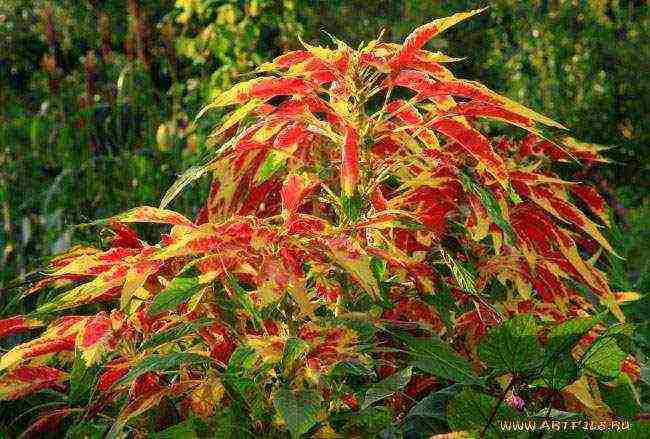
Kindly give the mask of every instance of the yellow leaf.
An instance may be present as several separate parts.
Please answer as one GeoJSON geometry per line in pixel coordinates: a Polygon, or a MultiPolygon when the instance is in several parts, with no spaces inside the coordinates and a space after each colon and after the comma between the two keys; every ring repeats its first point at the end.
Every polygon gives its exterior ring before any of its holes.
{"type": "Polygon", "coordinates": [[[253,99],[237,109],[237,110],[231,113],[226,121],[218,128],[211,133],[209,137],[217,137],[238,123],[246,117],[250,112],[255,110],[259,105],[260,101],[256,99],[253,99]]]}

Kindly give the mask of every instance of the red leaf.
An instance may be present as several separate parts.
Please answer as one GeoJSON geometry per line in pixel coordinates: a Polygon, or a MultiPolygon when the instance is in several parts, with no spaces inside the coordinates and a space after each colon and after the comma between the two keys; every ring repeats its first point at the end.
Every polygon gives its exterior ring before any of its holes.
{"type": "Polygon", "coordinates": [[[485,8],[454,14],[450,16],[438,19],[417,28],[405,39],[402,49],[391,63],[394,66],[402,64],[411,60],[418,50],[434,37],[455,24],[485,10],[485,8]]]}
{"type": "Polygon", "coordinates": [[[42,326],[44,324],[39,321],[34,319],[28,318],[22,315],[18,315],[4,320],[0,320],[0,338],[5,336],[11,334],[18,332],[25,331],[42,326]]]}
{"type": "Polygon", "coordinates": [[[249,96],[262,99],[269,99],[278,96],[283,95],[306,94],[311,91],[311,87],[306,84],[302,79],[288,77],[286,78],[265,78],[255,82],[255,83],[251,86],[249,96]]]}
{"type": "Polygon", "coordinates": [[[286,179],[281,190],[281,195],[283,211],[290,212],[295,212],[306,197],[318,186],[319,182],[296,174],[291,174],[286,179]]]}
{"type": "Polygon", "coordinates": [[[488,140],[477,131],[467,124],[455,119],[447,119],[438,120],[432,124],[434,128],[443,134],[459,143],[462,147],[478,160],[486,166],[488,172],[494,176],[503,187],[507,187],[508,176],[503,159],[494,152],[488,140]]]}
{"type": "Polygon", "coordinates": [[[73,412],[72,409],[66,408],[53,411],[42,415],[29,427],[22,433],[21,438],[41,437],[45,433],[52,433],[58,430],[62,420],[73,412]]]}
{"type": "Polygon", "coordinates": [[[100,377],[97,385],[97,389],[102,392],[106,391],[116,382],[125,375],[130,370],[130,366],[125,362],[120,363],[107,365],[105,370],[100,377]]]}
{"type": "Polygon", "coordinates": [[[609,220],[606,209],[607,204],[601,196],[593,187],[581,184],[576,184],[571,186],[571,192],[579,198],[584,201],[591,211],[598,216],[602,222],[609,226],[609,220]]]}
{"type": "Polygon", "coordinates": [[[46,388],[60,387],[60,382],[67,378],[67,374],[55,368],[47,366],[36,366],[34,367],[22,367],[14,370],[4,375],[0,380],[0,400],[14,400],[46,388]]]}
{"type": "Polygon", "coordinates": [[[359,177],[359,139],[357,131],[352,126],[348,125],[346,129],[346,134],[342,150],[341,177],[341,183],[342,191],[345,196],[350,197],[354,194],[359,177]]]}

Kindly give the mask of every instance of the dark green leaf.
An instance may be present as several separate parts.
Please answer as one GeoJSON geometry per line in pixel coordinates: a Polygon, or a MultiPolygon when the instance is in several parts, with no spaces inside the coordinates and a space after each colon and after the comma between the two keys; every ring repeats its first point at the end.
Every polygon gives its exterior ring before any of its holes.
{"type": "Polygon", "coordinates": [[[552,360],[546,363],[542,371],[542,379],[545,386],[556,390],[560,390],[573,382],[577,379],[577,366],[570,352],[560,352],[558,355],[554,356],[552,360]]]}
{"type": "Polygon", "coordinates": [[[128,384],[143,374],[149,372],[164,372],[177,369],[183,365],[197,364],[211,362],[211,358],[192,353],[174,353],[166,355],[154,354],[149,356],[136,365],[129,373],[112,386],[119,386],[128,384]]]}
{"type": "Polygon", "coordinates": [[[356,221],[359,217],[361,211],[363,207],[363,199],[358,193],[350,197],[341,194],[340,201],[343,208],[344,213],[347,219],[352,222],[356,221]]]}
{"type": "Polygon", "coordinates": [[[482,431],[487,424],[491,417],[493,412],[498,403],[498,409],[488,431],[492,435],[500,437],[501,433],[497,423],[501,420],[513,420],[518,415],[515,411],[502,402],[499,405],[497,399],[491,396],[476,391],[471,389],[465,389],[449,402],[446,411],[449,424],[452,430],[475,430],[482,431]]]}
{"type": "Polygon", "coordinates": [[[464,386],[457,384],[455,384],[428,395],[412,407],[406,417],[420,416],[418,417],[431,417],[440,419],[446,421],[446,416],[444,412],[444,407],[445,403],[461,391],[464,386]]]}
{"type": "Polygon", "coordinates": [[[548,334],[548,341],[546,347],[547,359],[551,359],[555,356],[562,352],[567,352],[572,349],[574,345],[592,329],[602,318],[604,314],[591,317],[578,317],[564,322],[558,325],[552,327],[548,334]]]}
{"type": "Polygon", "coordinates": [[[392,424],[395,415],[389,407],[381,406],[373,406],[353,415],[347,427],[349,433],[347,437],[375,437],[382,430],[392,424]]]}
{"type": "Polygon", "coordinates": [[[160,432],[151,434],[149,439],[196,439],[199,437],[196,432],[192,424],[187,422],[184,422],[168,428],[160,432]]]}
{"type": "Polygon", "coordinates": [[[537,338],[537,326],[532,315],[527,314],[516,316],[504,322],[500,326],[491,328],[481,340],[478,351],[482,361],[486,363],[488,367],[498,373],[510,372],[520,374],[530,372],[543,363],[543,350],[537,338]]]}
{"type": "Polygon", "coordinates": [[[462,383],[475,384],[480,383],[479,379],[473,371],[468,361],[461,357],[439,339],[433,338],[421,339],[405,336],[403,338],[409,349],[412,365],[430,374],[462,383]]]}
{"type": "Polygon", "coordinates": [[[142,349],[149,349],[169,342],[178,340],[187,335],[191,334],[195,334],[197,330],[212,323],[212,320],[205,320],[187,322],[183,323],[155,334],[148,339],[144,341],[140,347],[142,349]]]}
{"type": "Polygon", "coordinates": [[[237,279],[232,276],[227,276],[227,281],[230,286],[233,290],[235,296],[241,307],[253,317],[258,328],[262,328],[263,324],[262,320],[253,304],[252,300],[248,292],[242,288],[237,279]]]}
{"type": "Polygon", "coordinates": [[[182,304],[198,291],[201,284],[197,277],[177,277],[172,280],[165,290],[155,296],[153,301],[148,310],[149,315],[154,316],[168,310],[173,309],[182,304]]]}
{"type": "Polygon", "coordinates": [[[282,389],[277,395],[274,401],[277,410],[284,420],[290,433],[293,438],[298,438],[303,434],[310,430],[312,426],[316,423],[316,414],[317,410],[316,406],[317,400],[313,393],[302,392],[297,395],[289,389],[282,389]]]}
{"type": "Polygon", "coordinates": [[[606,385],[600,385],[603,400],[614,412],[617,417],[628,419],[634,419],[639,411],[640,407],[636,400],[634,389],[634,384],[627,374],[621,374],[618,378],[613,387],[606,385]]]}

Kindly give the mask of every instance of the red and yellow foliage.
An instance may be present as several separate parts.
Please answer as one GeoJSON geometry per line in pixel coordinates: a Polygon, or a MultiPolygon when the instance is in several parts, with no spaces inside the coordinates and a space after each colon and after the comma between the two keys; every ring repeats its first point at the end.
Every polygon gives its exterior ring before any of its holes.
{"type": "MultiPolygon", "coordinates": [[[[231,109],[213,133],[213,145],[220,145],[208,162],[187,172],[169,192],[160,208],[141,207],[103,222],[116,235],[109,249],[76,248],[54,260],[45,277],[29,294],[54,283],[68,290],[37,308],[31,317],[16,316],[0,322],[0,335],[48,325],[39,337],[14,347],[0,358],[2,399],[15,399],[44,388],[62,388],[76,354],[86,367],[100,367],[95,396],[85,413],[114,418],[110,434],[116,434],[129,422],[136,431],[143,427],[136,415],[171,402],[184,419],[193,413],[206,420],[231,406],[260,429],[287,428],[292,433],[344,431],[330,422],[330,407],[351,411],[365,410],[374,402],[370,388],[379,378],[407,377],[387,404],[396,416],[403,417],[416,399],[442,387],[447,374],[435,379],[437,366],[421,368],[423,374],[411,377],[411,363],[397,332],[440,339],[453,357],[472,366],[466,373],[480,375],[488,363],[478,351],[479,341],[513,315],[531,315],[542,328],[606,311],[623,325],[625,317],[619,305],[632,293],[614,293],[599,266],[601,251],[613,252],[601,230],[608,222],[605,204],[595,190],[582,183],[561,180],[551,169],[553,162],[571,160],[604,161],[597,148],[569,138],[561,125],[472,81],[457,78],[445,67],[455,59],[423,48],[428,41],[449,27],[476,14],[478,10],[434,21],[415,30],[402,45],[375,40],[355,50],[337,39],[335,49],[311,46],[281,56],[257,69],[264,75],[237,85],[222,94],[204,110],[231,109]],[[165,208],[190,180],[212,171],[212,191],[196,222],[165,208]],[[486,120],[518,126],[528,134],[523,140],[492,139],[480,132],[486,120]],[[127,224],[139,222],[170,224],[172,229],[155,245],[146,244],[127,224]],[[288,400],[298,403],[306,391],[316,391],[302,425],[283,415],[288,400]],[[367,369],[362,390],[339,378],[344,365],[367,369]],[[107,313],[53,318],[87,304],[106,303],[107,313]]],[[[598,398],[574,376],[573,408],[588,414],[585,397],[598,398]]],[[[626,356],[617,367],[636,381],[635,360],[626,356]]],[[[510,377],[523,386],[526,376],[511,372],[510,377]]]]}

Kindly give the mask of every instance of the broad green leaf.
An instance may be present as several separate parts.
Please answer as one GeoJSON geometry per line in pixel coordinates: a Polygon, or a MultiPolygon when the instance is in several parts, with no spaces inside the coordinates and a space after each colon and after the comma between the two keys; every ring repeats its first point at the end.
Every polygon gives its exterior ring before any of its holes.
{"type": "Polygon", "coordinates": [[[601,320],[604,315],[600,315],[591,317],[578,317],[564,322],[552,328],[549,332],[547,337],[548,341],[546,346],[547,358],[550,358],[559,354],[559,353],[568,351],[601,320]]]}
{"type": "Polygon", "coordinates": [[[307,342],[299,338],[291,338],[287,340],[284,351],[283,356],[282,362],[285,373],[290,370],[291,370],[295,362],[305,355],[310,349],[310,344],[307,342]]]}
{"type": "Polygon", "coordinates": [[[545,408],[531,415],[533,416],[531,417],[542,420],[545,419],[550,419],[560,421],[582,419],[584,418],[584,415],[580,413],[563,411],[552,408],[545,408]]]}
{"type": "Polygon", "coordinates": [[[155,296],[153,301],[148,310],[149,315],[156,315],[168,310],[173,309],[182,304],[198,291],[202,283],[198,277],[175,277],[165,290],[155,296]]]}
{"type": "Polygon", "coordinates": [[[458,384],[454,384],[438,391],[431,393],[421,400],[411,408],[406,417],[412,417],[416,416],[423,417],[431,417],[440,419],[446,421],[446,416],[444,412],[444,407],[445,403],[461,391],[463,386],[458,384]]]}
{"type": "Polygon", "coordinates": [[[227,374],[232,375],[239,375],[246,372],[259,362],[259,357],[254,349],[246,345],[239,345],[231,355],[226,371],[227,374]]]}
{"type": "Polygon", "coordinates": [[[632,324],[618,324],[611,327],[594,342],[580,360],[579,365],[587,372],[597,376],[603,379],[611,379],[619,376],[621,363],[627,356],[631,348],[631,338],[634,327],[632,324]]]}
{"type": "Polygon", "coordinates": [[[605,335],[594,342],[589,349],[581,359],[580,364],[583,370],[604,379],[609,379],[617,377],[620,373],[620,366],[622,362],[628,354],[622,351],[613,336],[605,335]]]}
{"type": "Polygon", "coordinates": [[[434,338],[421,339],[405,336],[403,339],[409,348],[409,352],[412,361],[412,365],[430,374],[440,377],[453,380],[460,383],[475,384],[481,382],[472,369],[468,361],[461,357],[448,346],[438,339],[434,338]]]}
{"type": "Polygon", "coordinates": [[[212,362],[211,358],[192,353],[184,353],[180,352],[163,355],[159,354],[153,354],[145,358],[130,370],[128,374],[114,384],[113,387],[125,385],[130,383],[143,374],[150,372],[165,372],[175,370],[184,365],[191,365],[212,362]]]}
{"type": "Polygon", "coordinates": [[[108,425],[99,422],[85,421],[80,422],[78,421],[68,429],[63,439],[103,439],[109,427],[108,425]]]}
{"type": "Polygon", "coordinates": [[[388,377],[376,384],[370,387],[366,392],[365,398],[361,408],[362,410],[368,407],[374,403],[383,399],[406,387],[410,380],[412,375],[412,367],[408,367],[388,377]]]}
{"type": "Polygon", "coordinates": [[[352,375],[361,377],[362,376],[376,376],[374,370],[360,362],[347,361],[338,363],[332,368],[331,375],[336,376],[352,375]]]}
{"type": "Polygon", "coordinates": [[[634,419],[640,409],[637,391],[634,384],[627,374],[620,374],[613,386],[605,385],[600,386],[603,400],[614,412],[617,417],[621,417],[627,419],[634,419]]]}
{"type": "Polygon", "coordinates": [[[169,342],[178,340],[188,335],[197,333],[199,329],[212,323],[212,320],[206,319],[202,320],[182,323],[178,325],[155,334],[143,342],[139,349],[149,349],[169,342]]]}
{"type": "Polygon", "coordinates": [[[481,360],[485,362],[489,368],[498,373],[504,373],[509,372],[518,374],[529,373],[543,363],[543,350],[537,338],[537,332],[538,328],[532,315],[526,314],[516,316],[504,322],[499,326],[490,329],[481,341],[478,350],[481,360]]]}
{"type": "Polygon", "coordinates": [[[559,391],[576,380],[578,369],[576,364],[570,352],[560,352],[558,355],[554,356],[552,360],[546,363],[542,371],[542,380],[545,386],[559,391]]]}
{"type": "Polygon", "coordinates": [[[500,437],[501,433],[497,423],[501,420],[513,420],[518,415],[515,411],[502,402],[499,405],[497,398],[471,389],[465,389],[450,401],[446,408],[446,412],[449,424],[452,430],[473,430],[482,431],[486,426],[498,404],[498,408],[490,426],[488,430],[489,436],[493,436],[500,437]]]}
{"type": "MultiPolygon", "coordinates": [[[[385,428],[392,424],[395,415],[391,408],[383,406],[373,406],[354,414],[346,427],[354,430],[363,432],[365,437],[371,438],[378,437],[382,437],[379,433],[385,428]]],[[[348,437],[355,437],[351,433],[348,437]]]]}
{"type": "Polygon", "coordinates": [[[274,401],[277,410],[284,420],[292,438],[298,438],[309,430],[316,423],[317,401],[314,394],[307,392],[301,392],[297,395],[292,391],[288,389],[281,389],[278,393],[274,401]]]}

